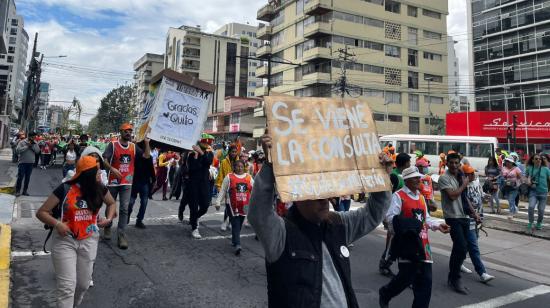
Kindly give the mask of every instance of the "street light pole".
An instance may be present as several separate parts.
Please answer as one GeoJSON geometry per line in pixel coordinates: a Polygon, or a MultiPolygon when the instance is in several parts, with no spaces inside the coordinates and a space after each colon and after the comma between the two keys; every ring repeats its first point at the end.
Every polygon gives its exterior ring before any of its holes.
{"type": "Polygon", "coordinates": [[[428,106],[429,116],[428,120],[429,130],[429,135],[433,134],[432,133],[432,128],[431,121],[432,117],[431,104],[431,99],[432,101],[431,94],[431,81],[434,79],[431,77],[425,78],[426,81],[428,81],[428,100],[429,98],[428,106]]]}
{"type": "MultiPolygon", "coordinates": [[[[510,128],[509,115],[508,105],[507,92],[510,87],[504,87],[504,99],[505,103],[506,121],[508,129],[510,128]]],[[[508,151],[512,150],[511,149],[511,144],[509,136],[507,136],[508,142],[508,151]]]]}

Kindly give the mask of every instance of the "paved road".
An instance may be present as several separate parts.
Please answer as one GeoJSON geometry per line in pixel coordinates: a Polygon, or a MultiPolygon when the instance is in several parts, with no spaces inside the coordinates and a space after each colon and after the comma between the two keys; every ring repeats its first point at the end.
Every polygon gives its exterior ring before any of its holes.
{"type": "MultiPolygon", "coordinates": [[[[125,251],[118,250],[114,242],[100,242],[99,250],[94,273],[95,286],[86,295],[82,307],[265,307],[267,299],[265,269],[261,244],[255,241],[252,229],[244,229],[242,257],[235,257],[230,246],[230,233],[218,231],[222,214],[211,210],[201,222],[200,230],[205,240],[192,240],[189,235],[190,227],[177,221],[176,212],[178,204],[174,201],[152,201],[149,206],[145,222],[149,228],[143,231],[130,225],[127,231],[131,247],[125,251]]],[[[448,253],[451,243],[449,237],[433,234],[434,258],[432,307],[457,307],[493,300],[494,305],[485,307],[500,307],[510,299],[513,303],[504,307],[547,307],[550,300],[550,288],[542,286],[536,275],[531,281],[513,276],[505,271],[490,270],[498,278],[488,286],[477,281],[477,276],[467,275],[463,281],[472,293],[468,296],[459,295],[447,290],[446,283],[448,253]],[[529,298],[529,293],[538,292],[545,294],[529,298]],[[509,294],[529,290],[520,294],[509,294]]],[[[11,299],[13,307],[53,307],[55,280],[49,256],[20,256],[13,258],[11,299]]],[[[23,254],[41,250],[42,242],[46,233],[39,222],[33,217],[35,210],[61,178],[61,169],[44,171],[35,169],[30,191],[31,197],[19,198],[13,230],[12,250],[23,254]]],[[[378,307],[377,289],[389,280],[377,273],[377,263],[384,246],[384,232],[380,228],[357,242],[352,249],[352,273],[353,281],[361,307],[378,307]]],[[[412,292],[407,290],[391,302],[391,307],[409,307],[412,302],[412,292]]],[[[515,252],[502,249],[501,255],[515,252]]],[[[530,242],[530,246],[548,243],[530,242]]],[[[545,272],[533,268],[533,274],[545,272]]],[[[526,258],[522,261],[528,265],[531,259],[526,258]]],[[[505,237],[506,233],[491,234],[505,237]]],[[[506,262],[499,265],[505,269],[506,262]]],[[[483,237],[480,244],[484,247],[483,237]]]]}

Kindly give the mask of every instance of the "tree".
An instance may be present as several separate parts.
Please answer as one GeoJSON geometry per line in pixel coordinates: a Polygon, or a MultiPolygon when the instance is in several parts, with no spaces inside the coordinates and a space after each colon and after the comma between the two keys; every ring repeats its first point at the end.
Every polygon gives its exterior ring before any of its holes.
{"type": "Polygon", "coordinates": [[[117,132],[120,125],[126,122],[130,122],[134,114],[134,108],[132,99],[134,90],[132,86],[124,85],[110,91],[102,100],[96,116],[90,121],[88,131],[92,134],[105,134],[117,132]]]}

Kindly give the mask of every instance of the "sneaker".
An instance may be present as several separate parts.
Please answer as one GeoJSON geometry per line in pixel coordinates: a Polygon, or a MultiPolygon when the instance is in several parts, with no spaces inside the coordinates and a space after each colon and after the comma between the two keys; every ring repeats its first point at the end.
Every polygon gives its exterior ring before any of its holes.
{"type": "Polygon", "coordinates": [[[202,238],[200,234],[198,229],[194,229],[196,230],[193,230],[191,234],[194,239],[200,239],[202,238]]]}
{"type": "Polygon", "coordinates": [[[542,223],[537,223],[535,227],[537,231],[538,230],[542,230],[542,223]]]}
{"type": "Polygon", "coordinates": [[[89,287],[93,287],[94,285],[94,284],[93,280],[90,280],[89,287]]]}
{"type": "Polygon", "coordinates": [[[103,239],[106,240],[111,240],[112,235],[111,228],[112,227],[105,227],[104,230],[103,235],[103,239]]]}
{"type": "Polygon", "coordinates": [[[495,277],[486,273],[483,273],[480,277],[481,282],[486,283],[494,279],[495,277]]]}
{"type": "Polygon", "coordinates": [[[28,191],[27,193],[26,191],[21,194],[24,196],[29,196],[28,191]]]}
{"type": "Polygon", "coordinates": [[[472,271],[463,265],[461,265],[461,269],[460,267],[461,272],[468,274],[471,274],[472,272],[472,271]]]}
{"type": "Polygon", "coordinates": [[[463,286],[461,281],[462,280],[458,279],[454,281],[449,280],[448,283],[449,288],[450,288],[454,291],[460,294],[467,295],[468,293],[467,289],[463,286]]]}
{"type": "Polygon", "coordinates": [[[527,231],[530,232],[532,231],[533,227],[533,223],[529,222],[527,226],[527,231]]]}
{"type": "Polygon", "coordinates": [[[143,223],[142,221],[137,221],[135,225],[136,227],[137,228],[142,229],[146,229],[146,227],[143,223]]]}
{"type": "Polygon", "coordinates": [[[224,220],[226,221],[223,221],[220,227],[220,230],[223,231],[227,231],[228,225],[228,220],[224,220]]]}
{"type": "Polygon", "coordinates": [[[118,246],[119,248],[124,250],[128,248],[128,242],[124,234],[122,233],[121,232],[118,236],[118,246]]]}
{"type": "Polygon", "coordinates": [[[242,249],[240,245],[237,245],[235,249],[235,255],[238,256],[240,255],[242,249]]]}

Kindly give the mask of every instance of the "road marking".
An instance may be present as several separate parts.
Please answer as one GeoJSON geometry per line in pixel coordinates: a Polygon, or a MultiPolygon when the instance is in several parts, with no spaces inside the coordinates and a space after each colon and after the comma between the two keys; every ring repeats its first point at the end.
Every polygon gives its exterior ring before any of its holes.
{"type": "MultiPolygon", "coordinates": [[[[197,240],[210,240],[227,239],[231,239],[232,236],[231,235],[227,235],[225,236],[217,236],[203,237],[200,239],[197,240]]],[[[240,236],[241,238],[246,237],[252,237],[257,235],[253,233],[251,234],[241,234],[240,236]]]]}
{"type": "Polygon", "coordinates": [[[12,259],[13,259],[21,257],[25,257],[44,256],[49,256],[50,254],[51,253],[46,253],[43,251],[12,251],[11,255],[12,259]]]}
{"type": "Polygon", "coordinates": [[[526,300],[537,296],[545,294],[550,293],[550,286],[540,285],[535,287],[528,289],[512,293],[504,296],[498,297],[482,302],[470,305],[462,306],[458,308],[493,308],[500,307],[514,303],[526,300]]]}

